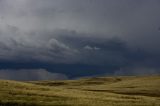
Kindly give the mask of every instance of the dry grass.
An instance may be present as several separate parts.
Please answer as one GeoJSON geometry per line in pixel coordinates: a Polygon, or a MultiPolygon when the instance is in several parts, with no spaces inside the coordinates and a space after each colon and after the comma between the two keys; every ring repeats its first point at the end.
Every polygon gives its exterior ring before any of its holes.
{"type": "Polygon", "coordinates": [[[160,106],[160,76],[148,76],[144,77],[110,77],[92,78],[76,80],[60,81],[49,81],[29,82],[23,82],[11,81],[1,80],[0,83],[0,106],[160,106]]]}

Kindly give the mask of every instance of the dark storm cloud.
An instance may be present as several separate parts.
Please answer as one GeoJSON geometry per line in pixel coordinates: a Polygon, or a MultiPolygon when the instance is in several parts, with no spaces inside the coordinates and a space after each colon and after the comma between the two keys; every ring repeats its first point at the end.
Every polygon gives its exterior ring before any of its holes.
{"type": "Polygon", "coordinates": [[[114,75],[118,76],[117,75],[119,76],[122,75],[120,76],[124,75],[128,76],[129,75],[136,75],[134,76],[139,75],[158,75],[160,71],[160,69],[158,68],[144,67],[131,67],[133,68],[129,67],[124,67],[126,68],[123,68],[114,72],[114,75]]]}
{"type": "MultiPolygon", "coordinates": [[[[68,76],[72,78],[78,76],[93,75],[105,73],[111,74],[118,73],[122,73],[123,68],[125,73],[127,72],[124,70],[131,68],[130,70],[137,67],[159,68],[159,64],[158,66],[160,55],[155,55],[149,52],[139,49],[135,48],[131,48],[127,43],[121,39],[116,37],[104,39],[95,37],[96,38],[90,38],[88,34],[85,34],[85,36],[81,36],[82,33],[77,33],[76,31],[60,30],[56,31],[49,31],[41,33],[41,30],[37,35],[34,33],[29,33],[28,38],[29,34],[32,38],[28,43],[26,38],[17,39],[9,39],[8,38],[9,42],[1,42],[1,56],[0,54],[1,60],[1,64],[0,69],[7,69],[9,68],[14,69],[27,69],[37,68],[35,69],[43,68],[55,73],[64,73],[68,76]],[[42,40],[38,40],[35,38],[41,38],[42,40]],[[43,33],[46,36],[43,39],[43,33]]],[[[159,72],[159,69],[154,72],[159,72]]],[[[28,33],[23,33],[26,34],[28,33]]]]}
{"type": "Polygon", "coordinates": [[[68,46],[63,43],[64,42],[59,41],[53,37],[49,37],[50,35],[45,34],[46,38],[46,39],[41,38],[41,35],[36,36],[32,35],[33,33],[28,34],[28,33],[23,32],[19,31],[16,27],[11,26],[7,26],[7,28],[6,32],[3,32],[2,30],[1,43],[0,49],[1,53],[0,58],[3,59],[27,60],[27,61],[34,60],[45,61],[59,63],[68,62],[69,64],[70,60],[72,61],[70,62],[75,61],[71,59],[77,52],[74,48],[72,49],[68,46]]]}
{"type": "Polygon", "coordinates": [[[85,72],[79,71],[84,69],[87,75],[89,73],[100,74],[109,72],[114,74],[114,71],[120,70],[119,74],[124,70],[154,69],[154,72],[159,73],[160,53],[159,43],[160,35],[159,27],[160,25],[160,6],[160,2],[157,0],[123,0],[119,1],[107,0],[87,0],[83,1],[79,0],[12,0],[0,0],[0,57],[1,69],[7,68],[5,63],[8,63],[8,69],[14,65],[18,68],[18,64],[13,64],[23,62],[22,69],[28,68],[27,64],[37,64],[37,69],[42,68],[50,70],[48,71],[56,72],[60,71],[68,75],[71,74],[78,76],[79,75],[85,75],[85,72]],[[58,64],[62,64],[65,68],[60,68],[52,69],[58,64]],[[69,72],[69,69],[74,70],[79,70],[73,72],[69,72]],[[87,72],[87,70],[92,70],[96,72],[87,72]],[[102,73],[97,73],[100,69],[102,73]],[[76,67],[80,69],[81,70],[76,69],[76,67]]]}
{"type": "MultiPolygon", "coordinates": [[[[3,41],[1,41],[1,53],[0,58],[5,60],[15,60],[16,61],[41,61],[41,62],[66,63],[66,64],[71,64],[72,63],[94,64],[95,65],[116,64],[119,65],[127,63],[128,61],[132,61],[133,60],[132,57],[134,57],[135,58],[136,55],[138,58],[143,58],[144,55],[145,55],[145,53],[143,53],[141,54],[141,52],[138,53],[137,51],[131,48],[126,43],[126,42],[118,38],[98,38],[99,37],[91,38],[89,37],[90,34],[77,33],[76,31],[58,30],[58,31],[52,31],[52,32],[47,31],[46,33],[44,30],[43,32],[37,32],[38,33],[38,35],[35,34],[35,33],[29,33],[22,32],[18,30],[16,27],[13,27],[13,26],[7,26],[8,28],[7,34],[4,33],[4,35],[7,35],[8,33],[9,32],[12,36],[7,36],[7,39],[6,36],[4,36],[3,41]],[[22,36],[22,34],[25,34],[22,36]],[[14,38],[12,37],[14,35],[14,38]],[[134,56],[134,53],[135,53],[135,56],[134,56]],[[5,38],[6,40],[4,40],[5,38]]],[[[93,35],[93,36],[96,36],[96,35],[93,35]]]]}

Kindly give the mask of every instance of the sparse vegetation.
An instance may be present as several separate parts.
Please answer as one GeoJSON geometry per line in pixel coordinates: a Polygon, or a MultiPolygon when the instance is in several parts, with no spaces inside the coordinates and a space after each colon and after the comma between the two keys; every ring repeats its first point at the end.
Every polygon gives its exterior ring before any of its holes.
{"type": "Polygon", "coordinates": [[[23,82],[12,81],[2,80],[0,82],[0,106],[160,106],[160,76],[148,76],[144,77],[109,77],[89,78],[77,80],[57,81],[43,81],[23,82]]]}

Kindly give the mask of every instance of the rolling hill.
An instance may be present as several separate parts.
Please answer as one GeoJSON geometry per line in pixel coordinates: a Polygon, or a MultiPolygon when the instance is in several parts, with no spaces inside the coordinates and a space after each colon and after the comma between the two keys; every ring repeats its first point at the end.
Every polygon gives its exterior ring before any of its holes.
{"type": "Polygon", "coordinates": [[[0,106],[160,106],[160,76],[133,76],[129,77],[125,76],[127,77],[102,77],[86,78],[75,80],[52,81],[38,81],[22,82],[7,80],[0,80],[0,106]]]}

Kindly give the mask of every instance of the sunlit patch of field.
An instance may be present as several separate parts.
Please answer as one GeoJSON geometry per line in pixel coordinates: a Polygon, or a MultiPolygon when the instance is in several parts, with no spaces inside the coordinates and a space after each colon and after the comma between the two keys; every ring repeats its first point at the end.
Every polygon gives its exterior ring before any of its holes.
{"type": "Polygon", "coordinates": [[[2,80],[0,82],[0,106],[160,106],[160,76],[147,76],[145,77],[109,77],[89,78],[76,80],[56,81],[43,81],[23,82],[12,81],[2,80]]]}

